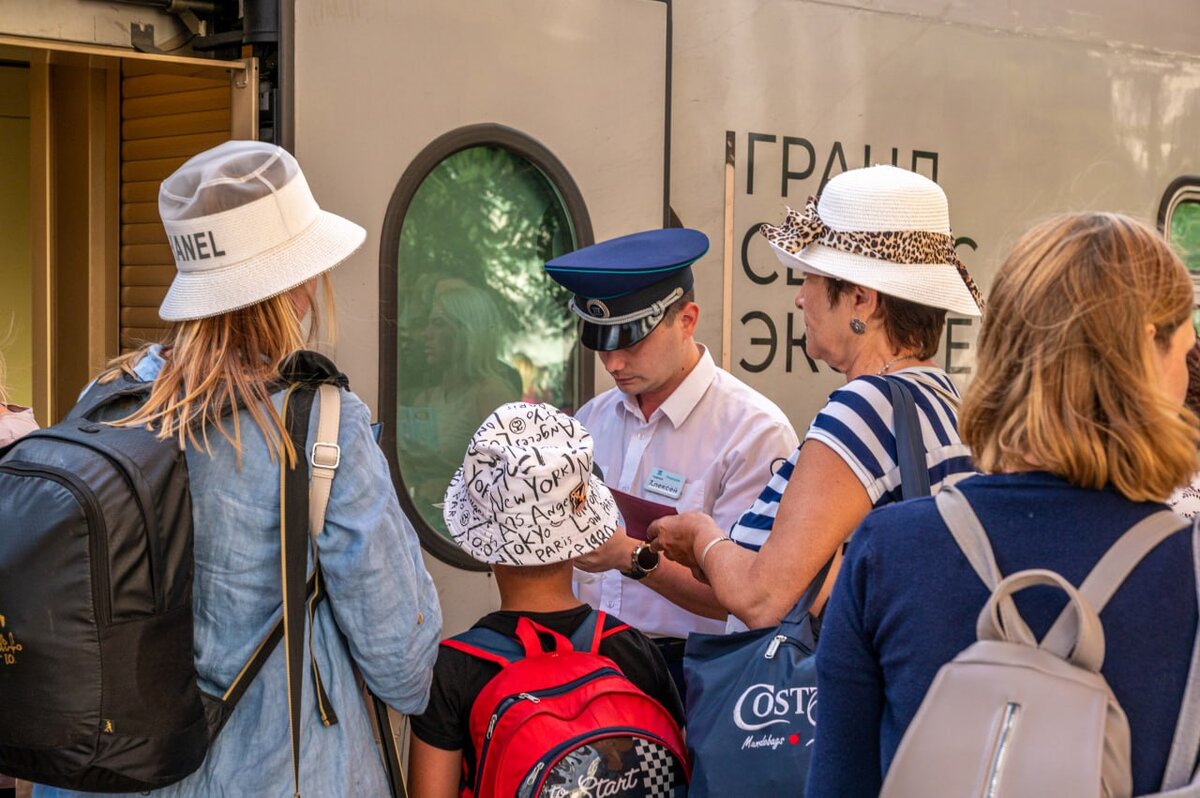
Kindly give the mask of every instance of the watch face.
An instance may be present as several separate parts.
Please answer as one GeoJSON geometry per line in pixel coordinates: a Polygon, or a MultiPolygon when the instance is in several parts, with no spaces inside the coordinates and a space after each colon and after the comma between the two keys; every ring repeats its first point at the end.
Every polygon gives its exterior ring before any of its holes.
{"type": "Polygon", "coordinates": [[[653,570],[659,565],[660,554],[654,551],[647,546],[643,546],[638,548],[637,557],[637,565],[645,571],[653,570]]]}

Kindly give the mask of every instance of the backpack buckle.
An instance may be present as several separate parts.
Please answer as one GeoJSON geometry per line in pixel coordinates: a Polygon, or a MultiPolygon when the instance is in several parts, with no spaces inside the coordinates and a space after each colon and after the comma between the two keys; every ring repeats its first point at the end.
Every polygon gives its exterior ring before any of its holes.
{"type": "Polygon", "coordinates": [[[340,446],[336,443],[314,442],[310,456],[310,463],[313,468],[323,468],[331,470],[335,470],[340,466],[341,452],[340,446]]]}

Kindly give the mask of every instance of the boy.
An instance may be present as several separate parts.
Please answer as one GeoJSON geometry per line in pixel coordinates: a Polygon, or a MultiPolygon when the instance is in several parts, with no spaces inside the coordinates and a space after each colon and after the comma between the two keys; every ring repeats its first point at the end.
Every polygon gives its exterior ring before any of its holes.
{"type": "MultiPolygon", "coordinates": [[[[492,565],[501,598],[501,609],[486,616],[475,625],[513,638],[522,617],[568,638],[593,612],[572,594],[573,559],[600,547],[616,530],[617,512],[610,492],[592,472],[593,439],[580,423],[547,405],[512,403],[498,408],[484,422],[468,446],[466,458],[447,490],[443,513],[455,542],[472,556],[492,565]]],[[[477,756],[468,726],[471,709],[482,688],[501,671],[501,666],[443,644],[435,668],[429,705],[423,715],[414,717],[409,772],[413,793],[424,798],[451,798],[474,781],[477,756]]],[[[616,619],[605,616],[605,633],[597,653],[613,660],[630,682],[661,704],[681,728],[684,712],[660,652],[645,636],[616,619]]]]}

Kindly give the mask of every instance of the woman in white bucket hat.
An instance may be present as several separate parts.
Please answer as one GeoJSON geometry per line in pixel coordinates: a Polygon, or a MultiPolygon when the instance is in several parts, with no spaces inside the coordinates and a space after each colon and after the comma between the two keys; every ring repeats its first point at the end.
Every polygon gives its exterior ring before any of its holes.
{"type": "Polygon", "coordinates": [[[933,363],[948,311],[979,317],[983,300],[954,252],[946,196],[938,185],[918,174],[886,165],[847,171],[829,181],[819,200],[811,197],[802,213],[789,208],[782,225],[764,225],[761,231],[784,266],[806,275],[795,302],[805,315],[806,353],[845,375],[846,385],[832,394],[789,461],[778,469],[753,506],[739,520],[729,535],[704,514],[690,513],[657,521],[649,530],[656,547],[709,581],[719,602],[738,620],[752,628],[777,625],[828,561],[833,561],[818,608],[834,582],[841,546],[870,510],[902,498],[890,382],[913,396],[932,490],[973,472],[970,453],[957,434],[958,391],[944,371],[933,363]]]}
{"type": "MultiPolygon", "coordinates": [[[[159,314],[173,323],[163,343],[142,348],[115,361],[99,382],[128,378],[153,384],[147,402],[113,424],[149,426],[186,449],[194,524],[194,648],[200,684],[206,693],[221,696],[280,614],[280,461],[311,460],[320,402],[314,402],[306,451],[295,451],[281,419],[284,390],[279,371],[305,344],[304,323],[317,312],[312,282],[353,254],[366,238],[362,227],[319,208],[294,157],[278,146],[234,140],[193,157],[162,183],[158,206],[178,270],[159,314]]],[[[386,795],[385,774],[354,672],[356,667],[376,695],[401,712],[419,712],[425,705],[442,622],[436,591],[424,567],[416,534],[400,509],[383,455],[373,438],[368,407],[343,386],[337,440],[340,456],[331,485],[324,526],[313,538],[313,555],[319,557],[326,599],[312,611],[307,647],[338,720],[324,724],[314,704],[313,669],[304,666],[300,790],[310,796],[386,795]]],[[[276,651],[251,683],[198,770],[154,796],[280,795],[293,793],[287,678],[283,653],[276,651]]],[[[39,786],[36,795],[72,795],[66,791],[39,786]]]]}

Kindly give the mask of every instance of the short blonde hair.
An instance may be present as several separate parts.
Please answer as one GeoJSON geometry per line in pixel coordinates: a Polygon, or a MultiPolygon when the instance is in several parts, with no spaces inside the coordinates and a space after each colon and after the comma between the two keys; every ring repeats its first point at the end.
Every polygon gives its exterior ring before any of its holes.
{"type": "Polygon", "coordinates": [[[1193,301],[1191,281],[1182,263],[1156,231],[1126,216],[1103,213],[1061,215],[1036,226],[1019,240],[997,274],[978,342],[977,374],[964,398],[959,427],[978,467],[987,472],[1045,469],[1081,487],[1099,489],[1110,485],[1130,500],[1163,500],[1194,473],[1199,432],[1196,417],[1155,388],[1161,384],[1161,354],[1180,325],[1189,322],[1193,301]],[[1146,333],[1146,324],[1154,325],[1154,343],[1146,333]]]}

